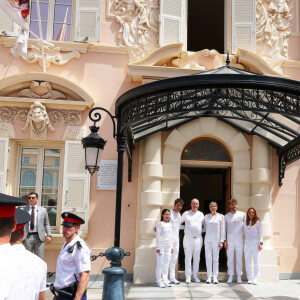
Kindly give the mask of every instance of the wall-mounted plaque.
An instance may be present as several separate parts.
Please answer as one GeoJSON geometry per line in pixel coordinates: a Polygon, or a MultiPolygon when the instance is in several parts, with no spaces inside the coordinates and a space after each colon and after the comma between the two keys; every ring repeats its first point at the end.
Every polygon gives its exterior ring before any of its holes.
{"type": "Polygon", "coordinates": [[[98,172],[97,179],[97,190],[116,190],[117,182],[117,160],[101,160],[100,164],[100,168],[98,172]]]}

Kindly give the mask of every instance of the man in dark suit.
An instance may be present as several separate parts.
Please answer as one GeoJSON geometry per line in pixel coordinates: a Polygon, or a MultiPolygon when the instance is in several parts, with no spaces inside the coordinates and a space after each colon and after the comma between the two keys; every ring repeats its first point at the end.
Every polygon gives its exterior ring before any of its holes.
{"type": "Polygon", "coordinates": [[[51,234],[49,221],[48,214],[46,208],[41,207],[37,205],[38,199],[38,194],[33,192],[28,195],[28,199],[29,205],[25,209],[31,216],[30,222],[25,225],[25,232],[23,242],[24,247],[31,252],[33,252],[42,259],[44,258],[44,242],[46,241],[47,244],[51,242],[51,234]],[[45,240],[45,238],[45,232],[47,236],[45,240]]]}

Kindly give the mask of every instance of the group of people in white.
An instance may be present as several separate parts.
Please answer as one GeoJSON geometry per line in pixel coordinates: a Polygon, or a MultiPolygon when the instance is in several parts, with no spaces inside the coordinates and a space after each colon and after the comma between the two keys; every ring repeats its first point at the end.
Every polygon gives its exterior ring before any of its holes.
{"type": "Polygon", "coordinates": [[[184,237],[183,244],[185,256],[185,271],[186,283],[190,285],[191,281],[200,282],[198,275],[201,249],[203,245],[202,232],[206,232],[204,240],[207,277],[206,284],[213,283],[218,285],[219,259],[219,251],[223,246],[227,251],[228,278],[227,283],[232,283],[234,275],[234,254],[236,257],[236,265],[237,283],[242,283],[242,274],[243,264],[242,257],[244,251],[245,259],[245,267],[249,284],[258,284],[260,270],[259,261],[260,255],[263,245],[263,236],[261,227],[261,223],[257,215],[255,208],[251,207],[247,210],[247,214],[237,210],[238,202],[235,198],[229,201],[230,212],[225,215],[217,213],[218,206],[216,202],[212,201],[209,205],[211,213],[204,215],[199,209],[199,199],[192,199],[191,204],[191,210],[185,211],[181,217],[180,213],[185,201],[179,198],[175,200],[173,210],[163,209],[161,215],[161,221],[157,223],[155,228],[156,236],[156,255],[157,259],[156,274],[156,281],[158,286],[162,288],[171,286],[171,284],[179,285],[179,281],[175,277],[175,272],[179,251],[179,230],[184,228],[184,237]],[[251,266],[252,256],[254,264],[254,272],[253,274],[251,266]],[[243,233],[245,233],[245,245],[243,242],[243,233]]]}

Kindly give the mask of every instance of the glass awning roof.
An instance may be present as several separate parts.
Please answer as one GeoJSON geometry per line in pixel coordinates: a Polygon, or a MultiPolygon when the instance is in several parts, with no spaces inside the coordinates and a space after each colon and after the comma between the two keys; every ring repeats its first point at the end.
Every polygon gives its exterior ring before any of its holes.
{"type": "Polygon", "coordinates": [[[130,151],[136,142],[156,132],[171,129],[201,117],[215,117],[224,122],[229,124],[246,133],[251,135],[255,134],[266,140],[277,149],[283,166],[295,160],[295,156],[300,157],[300,149],[295,155],[293,149],[300,144],[300,82],[290,79],[263,75],[234,68],[228,65],[213,70],[191,75],[165,79],[142,85],[128,91],[119,97],[116,103],[116,115],[118,119],[120,132],[126,132],[130,151]]]}

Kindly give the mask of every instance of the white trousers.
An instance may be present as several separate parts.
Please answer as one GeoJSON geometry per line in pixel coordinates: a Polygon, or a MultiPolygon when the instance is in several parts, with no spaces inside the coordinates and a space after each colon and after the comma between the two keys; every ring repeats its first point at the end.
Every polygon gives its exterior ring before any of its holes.
{"type": "Polygon", "coordinates": [[[179,239],[178,241],[174,241],[173,246],[173,253],[171,254],[170,265],[169,271],[170,281],[175,281],[175,271],[178,259],[179,249],[179,239]]]}
{"type": "Polygon", "coordinates": [[[208,242],[210,243],[205,243],[205,256],[206,260],[207,276],[209,278],[218,276],[219,268],[219,243],[217,242],[208,242]]]}
{"type": "Polygon", "coordinates": [[[160,249],[160,253],[158,253],[156,252],[157,261],[156,270],[156,282],[158,283],[162,281],[167,282],[168,282],[168,273],[171,255],[171,247],[161,247],[160,249]]]}
{"type": "Polygon", "coordinates": [[[185,275],[187,280],[189,279],[190,281],[191,277],[191,273],[192,274],[194,278],[198,278],[199,265],[200,261],[200,256],[201,250],[203,243],[202,237],[193,238],[193,237],[184,236],[183,244],[185,253],[185,275]],[[193,272],[192,272],[191,267],[191,263],[193,257],[193,272]]]}
{"type": "Polygon", "coordinates": [[[260,264],[259,266],[260,258],[260,252],[258,249],[259,243],[258,239],[257,241],[253,241],[251,242],[245,241],[244,251],[245,255],[245,266],[248,280],[257,279],[259,278],[260,272],[260,264]],[[254,276],[252,276],[252,268],[251,266],[252,258],[253,256],[254,270],[254,276]]]}
{"type": "Polygon", "coordinates": [[[243,252],[243,239],[235,239],[237,240],[227,241],[228,245],[227,254],[228,275],[233,276],[234,274],[234,253],[236,256],[236,273],[239,277],[240,276],[244,273],[242,273],[243,264],[242,260],[243,252]]]}

